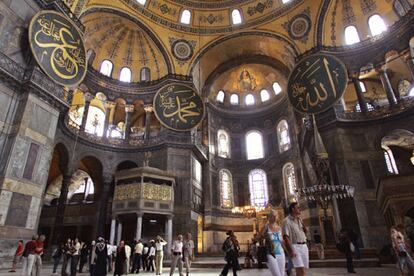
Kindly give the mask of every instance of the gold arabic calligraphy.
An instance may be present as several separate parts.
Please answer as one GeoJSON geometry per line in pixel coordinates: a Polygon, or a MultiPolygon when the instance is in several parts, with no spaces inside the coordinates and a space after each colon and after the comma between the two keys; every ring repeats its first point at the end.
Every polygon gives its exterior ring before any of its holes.
{"type": "Polygon", "coordinates": [[[34,34],[34,40],[37,46],[45,50],[42,53],[40,60],[41,64],[43,62],[44,56],[49,54],[46,49],[51,48],[53,49],[50,55],[50,64],[55,74],[59,77],[66,80],[73,79],[78,76],[80,68],[85,68],[85,54],[82,48],[82,43],[80,38],[76,39],[74,34],[70,31],[70,26],[56,19],[38,18],[37,23],[42,27],[34,34]]]}
{"type": "Polygon", "coordinates": [[[186,90],[172,91],[169,89],[164,93],[160,94],[161,101],[161,105],[163,109],[163,116],[166,118],[171,118],[177,116],[180,121],[185,124],[188,122],[187,117],[195,117],[200,116],[200,112],[193,110],[199,107],[195,102],[190,100],[193,97],[195,97],[195,93],[191,90],[186,90]],[[189,92],[193,94],[189,97],[181,97],[177,94],[183,93],[187,93],[189,92]]]}
{"type": "Polygon", "coordinates": [[[320,107],[327,101],[331,100],[331,94],[335,100],[338,96],[337,87],[339,83],[339,68],[331,70],[329,66],[330,64],[327,57],[317,59],[312,63],[308,61],[304,62],[306,69],[302,72],[303,67],[299,67],[293,78],[296,81],[291,85],[293,98],[297,98],[296,107],[305,112],[311,108],[320,107]]]}

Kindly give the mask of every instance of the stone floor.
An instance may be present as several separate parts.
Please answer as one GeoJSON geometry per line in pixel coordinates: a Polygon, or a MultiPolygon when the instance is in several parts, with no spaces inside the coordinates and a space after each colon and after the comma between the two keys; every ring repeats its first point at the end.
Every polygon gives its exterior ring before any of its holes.
{"type": "MultiPolygon", "coordinates": [[[[352,275],[375,276],[398,276],[398,273],[394,266],[383,266],[385,267],[371,268],[360,268],[356,269],[357,274],[348,274],[345,269],[335,268],[313,268],[309,270],[308,276],[339,276],[352,275]]],[[[217,269],[211,269],[200,268],[196,269],[193,269],[191,275],[196,276],[218,276],[221,270],[217,269]]],[[[244,269],[238,273],[238,276],[271,276],[266,270],[250,269],[244,269]]],[[[0,270],[0,276],[20,275],[20,269],[15,273],[10,273],[5,270],[0,270]]],[[[46,266],[43,271],[42,276],[47,276],[52,275],[52,271],[50,266],[46,266]]],[[[128,274],[131,275],[156,275],[152,272],[142,272],[138,274],[128,274]]],[[[165,268],[163,272],[165,276],[169,275],[169,269],[165,268]]],[[[80,276],[85,276],[89,275],[88,273],[76,274],[80,276]]],[[[178,275],[177,270],[174,275],[178,275]]],[[[229,273],[228,275],[230,276],[233,274],[229,273]]],[[[112,274],[107,274],[109,276],[112,274]]]]}

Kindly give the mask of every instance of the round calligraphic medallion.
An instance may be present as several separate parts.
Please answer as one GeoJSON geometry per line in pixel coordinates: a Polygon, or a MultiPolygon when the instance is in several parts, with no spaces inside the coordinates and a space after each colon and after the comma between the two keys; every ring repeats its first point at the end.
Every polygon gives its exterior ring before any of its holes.
{"type": "Polygon", "coordinates": [[[302,113],[311,114],[316,114],[327,110],[340,100],[344,92],[348,82],[347,71],[344,65],[340,60],[333,56],[324,54],[317,54],[308,57],[300,61],[295,67],[289,78],[288,85],[288,97],[295,110],[302,113]]]}
{"type": "Polygon", "coordinates": [[[70,20],[60,13],[53,11],[41,11],[33,17],[29,27],[29,39],[32,52],[41,69],[54,81],[59,84],[66,86],[74,86],[78,84],[84,79],[87,70],[86,53],[81,33],[78,29],[70,20]]]}
{"type": "Polygon", "coordinates": [[[161,88],[156,94],[153,101],[154,112],[158,120],[166,127],[176,131],[188,131],[198,126],[203,119],[205,109],[203,101],[199,94],[190,87],[182,84],[170,84],[161,88]]]}

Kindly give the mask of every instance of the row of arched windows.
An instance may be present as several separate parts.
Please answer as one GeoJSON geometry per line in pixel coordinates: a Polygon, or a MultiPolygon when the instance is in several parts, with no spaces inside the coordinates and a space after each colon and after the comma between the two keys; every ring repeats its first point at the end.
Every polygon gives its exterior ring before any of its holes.
{"type": "MultiPolygon", "coordinates": [[[[256,100],[253,94],[249,93],[244,97],[244,101],[245,105],[249,106],[255,104],[256,100]]],[[[260,92],[260,96],[261,102],[265,102],[269,100],[271,96],[268,90],[263,88],[260,92]]],[[[240,101],[239,99],[239,95],[236,93],[234,93],[230,95],[230,104],[233,105],[239,105],[240,101]]],[[[281,93],[282,89],[279,83],[278,82],[274,82],[272,86],[274,94],[277,95],[281,93]]],[[[225,99],[225,94],[223,90],[221,90],[217,93],[216,100],[217,102],[223,103],[225,99]]]]}
{"type": "MultiPolygon", "coordinates": [[[[246,145],[247,159],[250,160],[264,158],[264,153],[263,136],[261,132],[256,130],[248,132],[245,136],[246,145]]],[[[291,148],[291,144],[289,132],[289,127],[287,121],[283,119],[278,124],[276,129],[279,148],[279,152],[284,152],[291,148]]],[[[219,157],[230,158],[231,154],[230,149],[231,149],[230,140],[230,136],[225,130],[221,129],[217,133],[217,153],[219,157]]]]}
{"type": "MultiPolygon", "coordinates": [[[[267,176],[265,171],[260,169],[255,169],[250,171],[248,177],[250,197],[250,204],[253,206],[262,207],[266,206],[269,201],[267,176]]],[[[233,183],[232,173],[226,169],[219,170],[220,202],[221,208],[231,208],[234,206],[233,183]]],[[[284,165],[282,170],[286,201],[296,201],[297,185],[294,166],[291,162],[284,165]]]]}
{"type": "MultiPolygon", "coordinates": [[[[106,76],[110,77],[112,76],[113,68],[113,64],[112,62],[108,60],[104,60],[101,64],[100,69],[100,73],[106,76]]],[[[119,80],[123,82],[128,82],[126,83],[132,82],[132,73],[131,69],[127,67],[123,67],[120,71],[119,80]]],[[[140,81],[143,82],[150,81],[150,69],[147,67],[142,67],[140,73],[140,81]]]]}
{"type": "MultiPolygon", "coordinates": [[[[368,18],[368,25],[372,36],[376,36],[386,31],[387,27],[383,19],[380,15],[376,14],[375,14],[368,18]]],[[[361,40],[357,29],[355,25],[351,25],[346,27],[344,32],[345,38],[345,43],[348,45],[354,44],[360,42],[361,40]]]]}

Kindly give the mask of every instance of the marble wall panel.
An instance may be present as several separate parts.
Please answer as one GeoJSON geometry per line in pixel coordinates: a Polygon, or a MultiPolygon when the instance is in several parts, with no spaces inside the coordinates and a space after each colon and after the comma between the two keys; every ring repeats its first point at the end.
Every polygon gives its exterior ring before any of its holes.
{"type": "Polygon", "coordinates": [[[32,143],[31,142],[30,146],[23,173],[23,178],[30,180],[32,179],[34,168],[35,167],[38,156],[39,149],[40,147],[38,144],[32,143]]]}
{"type": "MultiPolygon", "coordinates": [[[[11,104],[11,97],[8,95],[4,93],[0,92],[0,102],[3,107],[9,107],[11,104]]],[[[8,111],[7,113],[6,110],[3,110],[3,112],[0,112],[0,122],[5,122],[8,115],[8,111]]]]}
{"type": "Polygon", "coordinates": [[[56,126],[56,117],[48,111],[37,105],[33,105],[32,112],[30,118],[30,120],[29,127],[33,130],[45,136],[52,137],[54,136],[54,129],[56,126]],[[53,126],[53,132],[51,135],[51,129],[53,126]]]}
{"type": "Polygon", "coordinates": [[[39,198],[33,197],[32,196],[32,200],[31,200],[29,212],[27,218],[26,224],[26,228],[33,229],[36,227],[37,223],[37,219],[39,215],[40,209],[40,205],[41,201],[39,198]]]}
{"type": "Polygon", "coordinates": [[[9,206],[13,193],[9,191],[3,190],[2,190],[0,194],[0,225],[3,226],[4,226],[6,219],[9,206]]]}
{"type": "Polygon", "coordinates": [[[10,226],[25,227],[26,225],[28,215],[31,203],[31,196],[21,194],[17,193],[13,193],[12,199],[11,199],[9,208],[5,224],[10,226]]]}
{"type": "Polygon", "coordinates": [[[11,156],[12,160],[11,159],[10,165],[11,175],[15,177],[21,178],[23,173],[24,167],[30,144],[26,141],[23,139],[17,136],[11,156]]]}
{"type": "Polygon", "coordinates": [[[33,182],[38,183],[42,185],[46,183],[48,175],[51,160],[52,156],[52,152],[50,148],[48,148],[42,147],[40,152],[39,155],[36,170],[35,168],[35,173],[33,177],[33,182]]]}

